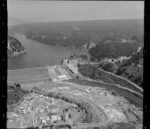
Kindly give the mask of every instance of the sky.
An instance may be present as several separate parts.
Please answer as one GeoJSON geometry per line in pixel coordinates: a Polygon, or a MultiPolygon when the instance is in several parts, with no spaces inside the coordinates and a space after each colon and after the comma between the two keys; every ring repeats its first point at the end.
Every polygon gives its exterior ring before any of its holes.
{"type": "Polygon", "coordinates": [[[89,20],[110,19],[126,19],[143,18],[144,16],[144,2],[142,1],[44,1],[18,0],[7,0],[8,10],[8,17],[14,17],[31,20],[40,21],[72,21],[76,20],[80,21],[81,20],[89,20]]]}

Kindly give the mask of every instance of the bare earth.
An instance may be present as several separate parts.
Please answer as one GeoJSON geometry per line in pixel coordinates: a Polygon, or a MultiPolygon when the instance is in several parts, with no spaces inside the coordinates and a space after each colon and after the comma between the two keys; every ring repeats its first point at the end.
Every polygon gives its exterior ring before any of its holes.
{"type": "Polygon", "coordinates": [[[102,129],[100,128],[118,129],[122,128],[127,129],[142,129],[143,109],[133,104],[126,99],[126,97],[122,96],[118,93],[115,94],[103,86],[99,83],[99,87],[95,86],[94,88],[91,84],[94,83],[92,80],[84,78],[89,84],[84,84],[78,83],[82,80],[77,79],[75,73],[65,65],[58,65],[54,66],[39,68],[27,69],[8,71],[8,84],[20,83],[23,90],[28,90],[29,92],[22,97],[17,104],[13,105],[7,105],[12,107],[7,111],[8,115],[7,128],[25,128],[29,127],[50,128],[66,128],[79,129],[88,128],[92,129],[97,128],[102,129]],[[77,82],[70,81],[76,79],[77,82]]]}

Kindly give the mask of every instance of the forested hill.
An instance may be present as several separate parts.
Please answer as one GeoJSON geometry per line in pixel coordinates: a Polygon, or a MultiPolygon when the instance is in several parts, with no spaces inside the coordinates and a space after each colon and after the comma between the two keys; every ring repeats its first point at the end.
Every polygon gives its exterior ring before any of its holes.
{"type": "MultiPolygon", "coordinates": [[[[106,71],[114,73],[127,79],[128,79],[141,87],[143,87],[143,47],[138,47],[138,48],[135,52],[131,53],[130,57],[128,57],[122,56],[121,56],[117,58],[110,58],[109,54],[114,52],[112,48],[112,51],[110,52],[109,50],[104,52],[103,55],[105,54],[105,58],[104,59],[100,58],[99,58],[100,60],[97,61],[98,67],[106,71]],[[117,61],[112,61],[111,59],[113,59],[117,61]],[[105,60],[105,59],[108,58],[109,60],[105,60]],[[108,57],[107,57],[106,56],[108,55],[108,57]]],[[[126,49],[131,49],[129,45],[127,48],[125,48],[123,45],[122,48],[126,49]]],[[[119,51],[120,50],[119,48],[118,53],[123,51],[119,51]]],[[[97,53],[99,49],[101,49],[100,47],[97,51],[97,53]]],[[[125,51],[129,51],[129,52],[131,51],[127,50],[125,51]]],[[[92,51],[95,52],[96,54],[96,51],[92,51]]],[[[105,50],[107,50],[106,48],[105,50]]],[[[96,57],[95,59],[97,59],[96,57]]],[[[117,51],[116,52],[117,54],[117,51]]]]}
{"type": "Polygon", "coordinates": [[[124,77],[139,85],[141,87],[143,87],[143,48],[141,48],[141,49],[132,55],[132,56],[129,60],[125,61],[125,63],[120,66],[116,73],[116,74],[124,77]]]}
{"type": "Polygon", "coordinates": [[[7,51],[8,57],[17,56],[15,55],[20,55],[20,54],[25,52],[25,48],[24,47],[20,41],[14,37],[10,36],[8,36],[8,42],[7,51]]]}
{"type": "Polygon", "coordinates": [[[71,44],[71,47],[74,43],[76,46],[80,46],[91,41],[92,42],[96,42],[100,41],[105,37],[108,35],[112,35],[121,36],[126,38],[131,37],[132,34],[139,36],[137,37],[142,37],[143,35],[143,19],[131,19],[129,20],[102,20],[84,21],[80,21],[60,22],[53,22],[33,23],[23,24],[12,26],[9,30],[9,31],[14,32],[24,33],[28,38],[35,40],[51,45],[62,45],[66,46],[71,44]]]}
{"type": "Polygon", "coordinates": [[[17,31],[25,32],[30,31],[38,31],[43,32],[41,31],[47,32],[45,31],[49,32],[52,29],[57,31],[61,31],[65,32],[70,30],[70,31],[74,29],[78,30],[89,31],[94,31],[100,34],[100,32],[103,36],[104,34],[112,31],[113,32],[125,32],[141,34],[143,33],[143,19],[132,19],[128,20],[99,20],[83,21],[79,21],[61,22],[50,22],[32,23],[23,24],[12,26],[12,30],[17,31]]]}
{"type": "Polygon", "coordinates": [[[136,41],[131,43],[129,42],[124,43],[120,42],[114,42],[104,43],[100,43],[94,47],[89,50],[89,54],[94,58],[98,60],[100,60],[106,58],[117,58],[121,56],[127,56],[127,57],[131,56],[133,52],[137,51],[138,47],[141,46],[140,42],[139,42],[136,41]]]}

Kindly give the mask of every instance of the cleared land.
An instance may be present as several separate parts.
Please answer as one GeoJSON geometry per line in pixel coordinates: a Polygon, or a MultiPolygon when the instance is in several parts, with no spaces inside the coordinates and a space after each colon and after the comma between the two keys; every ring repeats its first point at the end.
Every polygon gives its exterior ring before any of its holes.
{"type": "Polygon", "coordinates": [[[49,79],[47,69],[46,67],[43,67],[39,68],[28,68],[24,69],[12,70],[8,70],[8,83],[27,83],[36,82],[45,81],[49,79]]]}
{"type": "Polygon", "coordinates": [[[108,84],[101,82],[92,81],[84,79],[76,78],[73,72],[69,71],[69,67],[62,65],[56,65],[58,66],[40,68],[26,69],[16,70],[12,71],[8,71],[8,84],[20,83],[21,87],[13,87],[8,90],[8,120],[7,122],[8,128],[18,128],[37,127],[68,128],[74,129],[93,128],[104,128],[116,129],[116,127],[121,127],[123,126],[127,129],[131,128],[134,129],[141,124],[140,129],[142,129],[142,98],[131,93],[127,91],[108,83],[108,84]]]}

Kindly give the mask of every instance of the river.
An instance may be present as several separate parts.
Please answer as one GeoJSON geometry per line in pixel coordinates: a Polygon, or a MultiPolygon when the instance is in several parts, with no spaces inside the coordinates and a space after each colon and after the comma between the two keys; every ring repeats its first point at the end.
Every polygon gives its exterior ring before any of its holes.
{"type": "Polygon", "coordinates": [[[22,43],[26,50],[26,53],[22,55],[10,58],[9,60],[8,58],[8,68],[9,70],[18,69],[28,68],[37,67],[41,67],[51,65],[49,66],[55,65],[60,63],[62,59],[69,57],[71,54],[75,53],[82,54],[86,54],[86,52],[81,49],[72,48],[59,46],[54,46],[48,45],[35,41],[28,39],[23,35],[16,32],[15,37],[22,43]]]}

